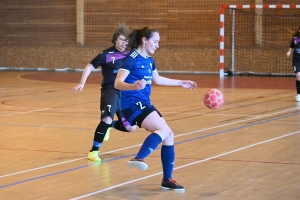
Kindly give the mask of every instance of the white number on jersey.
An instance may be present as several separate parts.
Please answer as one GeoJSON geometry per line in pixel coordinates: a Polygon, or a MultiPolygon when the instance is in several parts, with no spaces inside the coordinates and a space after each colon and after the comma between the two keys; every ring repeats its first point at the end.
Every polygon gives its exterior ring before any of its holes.
{"type": "Polygon", "coordinates": [[[136,105],[140,105],[139,106],[141,110],[145,108],[145,106],[143,106],[141,102],[137,102],[136,105]]]}

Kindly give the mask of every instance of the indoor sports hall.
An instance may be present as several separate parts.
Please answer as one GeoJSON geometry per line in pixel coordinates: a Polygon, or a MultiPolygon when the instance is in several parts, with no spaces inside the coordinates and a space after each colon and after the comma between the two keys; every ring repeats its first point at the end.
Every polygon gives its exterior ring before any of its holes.
{"type": "Polygon", "coordinates": [[[299,186],[300,182],[300,102],[296,101],[296,80],[292,65],[292,56],[286,57],[294,32],[299,28],[300,6],[293,1],[283,0],[279,2],[269,0],[203,1],[161,0],[145,1],[71,0],[57,1],[34,0],[30,1],[12,0],[0,2],[0,118],[0,199],[7,200],[146,200],[159,199],[210,200],[300,200],[299,186]],[[87,154],[91,148],[95,127],[99,122],[101,113],[99,105],[102,76],[101,68],[94,70],[86,81],[84,89],[73,94],[71,90],[80,80],[84,68],[101,50],[111,46],[111,34],[120,23],[126,23],[130,30],[147,26],[157,28],[161,36],[158,48],[153,56],[160,75],[170,78],[195,81],[199,87],[193,91],[178,87],[164,87],[153,84],[151,98],[152,102],[161,113],[174,132],[176,157],[174,165],[173,178],[185,187],[185,191],[161,190],[162,170],[160,145],[144,160],[150,167],[144,171],[128,168],[126,162],[134,157],[149,134],[146,130],[139,128],[134,132],[126,133],[112,129],[109,140],[103,143],[100,150],[101,164],[87,159],[87,154]],[[224,103],[219,109],[208,109],[203,102],[203,96],[211,87],[220,90],[224,96],[224,103]]]}

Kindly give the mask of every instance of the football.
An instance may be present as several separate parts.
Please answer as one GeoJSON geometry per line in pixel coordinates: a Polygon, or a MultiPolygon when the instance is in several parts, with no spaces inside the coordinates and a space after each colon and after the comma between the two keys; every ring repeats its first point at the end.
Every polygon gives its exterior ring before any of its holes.
{"type": "Polygon", "coordinates": [[[203,99],[205,106],[209,108],[210,109],[215,109],[219,108],[223,105],[224,101],[224,96],[222,92],[220,90],[213,88],[214,89],[210,89],[204,94],[203,99]]]}

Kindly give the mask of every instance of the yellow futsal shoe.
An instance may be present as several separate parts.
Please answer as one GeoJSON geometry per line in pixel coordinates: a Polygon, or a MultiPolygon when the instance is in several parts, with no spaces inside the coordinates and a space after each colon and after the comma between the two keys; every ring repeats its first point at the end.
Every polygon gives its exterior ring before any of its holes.
{"type": "Polygon", "coordinates": [[[93,152],[89,152],[88,155],[88,159],[95,162],[101,162],[101,158],[99,156],[99,151],[91,151],[93,152]]]}
{"type": "Polygon", "coordinates": [[[108,141],[110,136],[110,132],[111,128],[108,128],[104,138],[104,141],[108,141]]]}

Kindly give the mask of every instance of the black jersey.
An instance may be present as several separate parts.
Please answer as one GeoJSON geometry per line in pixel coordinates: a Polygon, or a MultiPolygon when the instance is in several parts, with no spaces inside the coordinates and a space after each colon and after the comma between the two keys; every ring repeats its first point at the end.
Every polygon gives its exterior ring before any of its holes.
{"type": "Polygon", "coordinates": [[[102,90],[105,89],[110,88],[114,88],[114,82],[116,78],[119,69],[122,65],[122,61],[128,52],[122,52],[118,51],[114,46],[100,52],[90,63],[95,67],[93,68],[98,68],[100,65],[102,70],[103,80],[101,84],[102,88],[102,90]]]}
{"type": "Polygon", "coordinates": [[[293,37],[290,45],[290,48],[294,49],[293,58],[293,66],[300,66],[300,38],[298,37],[293,37]]]}

